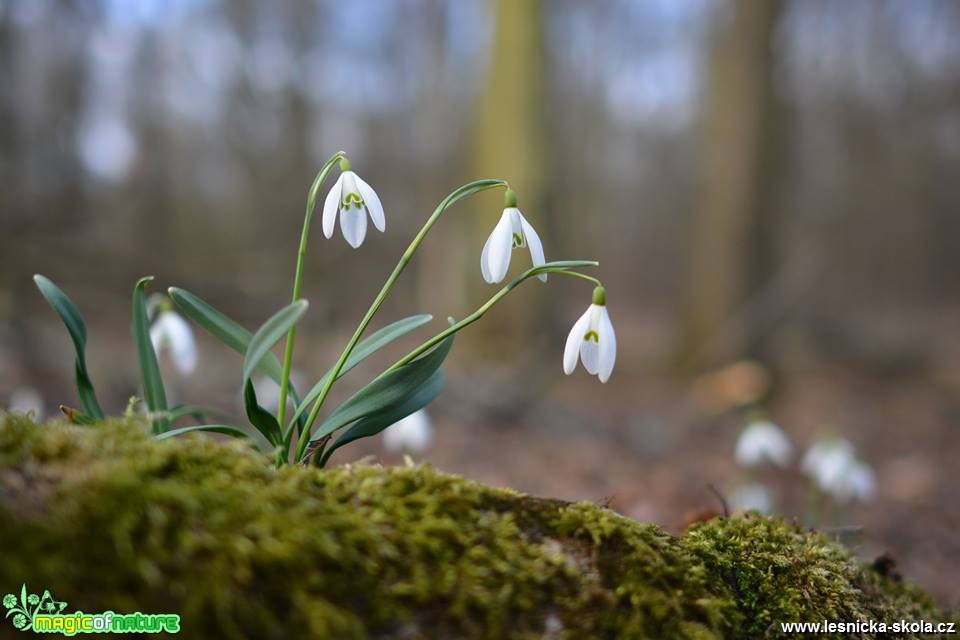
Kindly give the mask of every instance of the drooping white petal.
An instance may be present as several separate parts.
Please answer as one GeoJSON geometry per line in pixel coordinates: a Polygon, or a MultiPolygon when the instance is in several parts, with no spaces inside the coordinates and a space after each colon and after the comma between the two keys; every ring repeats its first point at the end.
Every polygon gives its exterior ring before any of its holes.
{"type": "Polygon", "coordinates": [[[345,239],[354,248],[358,248],[362,243],[365,237],[367,226],[367,218],[364,209],[352,206],[347,209],[341,211],[340,218],[340,226],[345,239]]]}
{"type": "Polygon", "coordinates": [[[597,375],[599,367],[599,349],[597,344],[591,340],[581,341],[580,353],[582,362],[586,370],[592,375],[597,375]]]}
{"type": "Polygon", "coordinates": [[[492,232],[488,237],[484,244],[481,255],[481,269],[482,275],[485,281],[491,284],[495,282],[489,268],[489,248],[494,235],[492,232]]]}
{"type": "Polygon", "coordinates": [[[567,338],[564,351],[563,362],[563,369],[565,374],[569,375],[574,371],[580,352],[580,346],[582,342],[589,325],[591,310],[589,307],[574,324],[567,338]]]}
{"type": "Polygon", "coordinates": [[[337,213],[339,209],[340,200],[343,178],[343,174],[341,174],[330,190],[325,198],[322,215],[322,221],[323,233],[327,239],[332,238],[335,229],[337,213]]]}
{"type": "Polygon", "coordinates": [[[489,239],[488,262],[487,262],[490,279],[489,283],[497,283],[503,280],[508,270],[511,256],[513,239],[511,218],[509,212],[505,210],[500,220],[494,229],[489,239]]]}
{"type": "MultiPolygon", "coordinates": [[[[530,250],[532,265],[535,267],[545,264],[545,257],[543,247],[540,239],[537,233],[531,224],[518,212],[523,236],[530,250]]],[[[536,276],[543,282],[547,282],[547,274],[545,273],[536,276]]]]}
{"type": "Polygon", "coordinates": [[[429,416],[424,409],[420,409],[387,428],[383,433],[383,443],[385,448],[391,451],[404,451],[412,453],[421,453],[428,448],[433,438],[433,430],[429,416]]]}
{"type": "Polygon", "coordinates": [[[745,467],[756,466],[769,462],[783,467],[788,464],[793,453],[793,448],[785,433],[774,423],[764,420],[758,420],[748,425],[741,433],[737,441],[735,452],[735,459],[738,464],[745,467]]]}
{"type": "Polygon", "coordinates": [[[604,383],[608,380],[612,372],[616,358],[616,337],[606,306],[600,306],[598,314],[598,326],[597,330],[598,336],[599,362],[598,373],[600,381],[604,383]]]}
{"type": "Polygon", "coordinates": [[[374,190],[361,178],[358,175],[354,174],[356,185],[363,199],[375,227],[382,232],[385,230],[385,220],[384,211],[380,199],[374,190]]]}
{"type": "Polygon", "coordinates": [[[168,349],[174,365],[181,374],[188,375],[194,371],[197,365],[197,350],[193,333],[187,321],[174,311],[162,311],[150,329],[150,336],[155,352],[159,353],[163,349],[168,349]]]}
{"type": "Polygon", "coordinates": [[[599,357],[598,334],[601,306],[592,303],[589,309],[589,317],[588,332],[592,332],[597,335],[590,339],[583,335],[580,350],[581,360],[586,370],[592,375],[597,375],[599,368],[599,357]]]}
{"type": "Polygon", "coordinates": [[[812,478],[820,488],[829,493],[842,478],[847,468],[856,458],[855,451],[852,444],[848,440],[841,438],[828,438],[817,441],[808,449],[801,463],[802,470],[812,478]]]}

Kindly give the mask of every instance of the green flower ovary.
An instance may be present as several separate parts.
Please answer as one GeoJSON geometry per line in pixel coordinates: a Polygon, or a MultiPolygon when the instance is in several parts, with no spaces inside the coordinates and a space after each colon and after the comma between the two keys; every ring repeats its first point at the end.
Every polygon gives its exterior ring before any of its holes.
{"type": "Polygon", "coordinates": [[[592,341],[599,344],[599,336],[597,332],[593,330],[588,330],[584,336],[583,341],[592,341]]]}

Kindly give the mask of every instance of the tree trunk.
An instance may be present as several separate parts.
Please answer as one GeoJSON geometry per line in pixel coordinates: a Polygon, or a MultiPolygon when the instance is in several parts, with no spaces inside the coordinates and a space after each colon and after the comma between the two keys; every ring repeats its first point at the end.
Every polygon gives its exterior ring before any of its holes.
{"type": "Polygon", "coordinates": [[[770,275],[775,247],[774,200],[777,179],[779,106],[774,90],[775,64],[773,42],[777,20],[782,8],[781,0],[733,0],[729,19],[720,25],[711,48],[708,66],[709,74],[702,137],[703,176],[698,210],[694,214],[690,270],[681,325],[682,339],[678,362],[684,369],[695,370],[733,357],[765,355],[761,329],[750,301],[770,275]]]}

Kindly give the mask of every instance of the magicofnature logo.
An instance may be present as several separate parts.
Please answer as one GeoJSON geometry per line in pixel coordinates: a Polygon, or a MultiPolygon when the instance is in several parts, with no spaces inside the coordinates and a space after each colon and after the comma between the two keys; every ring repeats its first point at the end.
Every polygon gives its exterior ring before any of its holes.
{"type": "Polygon", "coordinates": [[[168,633],[178,633],[180,629],[180,617],[175,614],[145,614],[138,612],[127,614],[117,614],[111,611],[93,614],[87,614],[81,611],[68,614],[63,613],[68,603],[56,600],[48,590],[44,590],[42,597],[32,592],[29,596],[24,583],[20,592],[19,600],[13,593],[3,596],[2,604],[7,609],[6,618],[12,618],[12,623],[15,628],[25,632],[31,630],[37,633],[58,633],[69,636],[79,633],[159,633],[164,631],[168,633]]]}

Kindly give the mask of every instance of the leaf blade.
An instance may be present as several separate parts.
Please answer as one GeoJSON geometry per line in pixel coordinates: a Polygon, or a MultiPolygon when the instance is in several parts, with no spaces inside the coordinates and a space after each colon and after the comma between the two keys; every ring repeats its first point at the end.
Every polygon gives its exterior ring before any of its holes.
{"type": "Polygon", "coordinates": [[[75,378],[79,398],[86,413],[95,418],[102,419],[104,415],[96,396],[93,385],[86,367],[85,356],[86,338],[86,326],[81,314],[70,298],[55,284],[51,280],[40,274],[35,274],[33,278],[36,285],[41,294],[58,315],[68,331],[75,348],[75,378]]]}
{"type": "Polygon", "coordinates": [[[194,425],[172,429],[154,436],[154,440],[163,440],[194,432],[214,432],[229,435],[240,438],[248,438],[248,434],[240,428],[229,425],[215,424],[205,424],[203,425],[194,425]]]}
{"type": "MultiPolygon", "coordinates": [[[[403,336],[430,322],[433,318],[428,314],[419,314],[401,319],[380,329],[358,343],[338,375],[338,379],[372,354],[403,336]]],[[[316,383],[297,405],[294,413],[290,421],[290,425],[302,416],[319,395],[332,371],[330,368],[316,383]]]]}
{"type": "Polygon", "coordinates": [[[266,439],[272,445],[276,447],[282,445],[283,435],[276,417],[259,405],[252,380],[247,378],[244,385],[244,404],[247,417],[250,422],[266,439]]]}
{"type": "MultiPolygon", "coordinates": [[[[145,403],[152,413],[166,413],[167,405],[164,387],[155,351],[150,336],[150,329],[147,314],[145,289],[147,284],[154,279],[151,275],[140,279],[135,286],[133,297],[133,330],[140,368],[145,403]]],[[[164,417],[153,419],[153,428],[155,433],[166,431],[169,427],[169,420],[164,417]]]]}
{"type": "Polygon", "coordinates": [[[333,452],[345,445],[360,439],[376,435],[406,417],[425,407],[437,397],[442,390],[444,383],[443,372],[437,369],[424,384],[401,403],[390,409],[362,418],[343,433],[323,454],[319,466],[325,466],[333,452]]]}
{"type": "Polygon", "coordinates": [[[260,362],[270,351],[280,339],[284,337],[289,329],[296,324],[306,311],[309,305],[306,300],[301,299],[284,307],[271,316],[254,334],[247,346],[244,358],[243,373],[244,382],[250,378],[254,370],[258,368],[260,362]]]}
{"type": "MultiPolygon", "coordinates": [[[[171,287],[167,290],[170,297],[181,311],[209,334],[229,348],[241,355],[245,355],[253,334],[236,322],[194,294],[177,287],[171,287]]],[[[278,358],[269,351],[259,363],[258,369],[279,385],[282,377],[282,367],[278,358]]],[[[289,391],[295,405],[301,403],[298,394],[291,383],[289,391]]],[[[298,417],[301,427],[305,422],[305,414],[298,417]]]]}
{"type": "Polygon", "coordinates": [[[453,336],[449,336],[426,355],[380,377],[361,389],[334,410],[317,428],[311,436],[311,441],[317,441],[355,421],[373,414],[385,411],[400,404],[425,383],[438,370],[449,353],[453,343],[453,336]]]}

